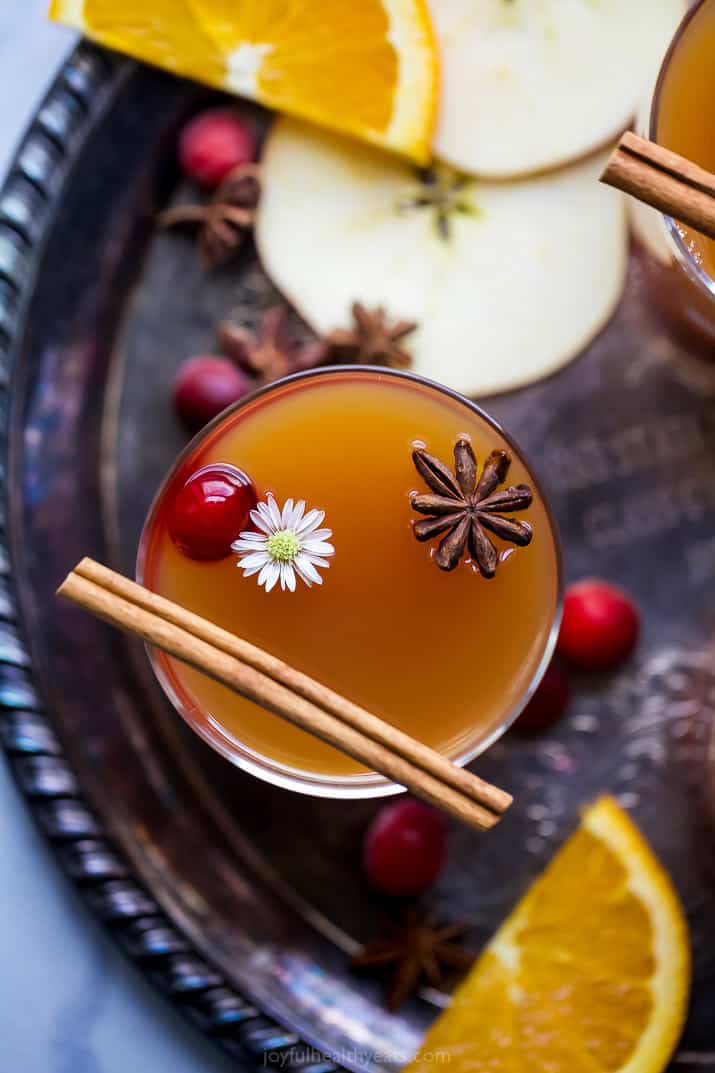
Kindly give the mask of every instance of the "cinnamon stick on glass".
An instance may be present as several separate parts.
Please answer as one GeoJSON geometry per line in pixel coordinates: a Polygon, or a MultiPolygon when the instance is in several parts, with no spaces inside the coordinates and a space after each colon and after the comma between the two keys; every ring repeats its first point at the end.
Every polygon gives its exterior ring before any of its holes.
{"type": "Polygon", "coordinates": [[[715,240],[715,175],[673,152],[655,143],[642,138],[632,132],[626,132],[612,154],[601,178],[602,182],[622,190],[663,213],[715,240]]]}

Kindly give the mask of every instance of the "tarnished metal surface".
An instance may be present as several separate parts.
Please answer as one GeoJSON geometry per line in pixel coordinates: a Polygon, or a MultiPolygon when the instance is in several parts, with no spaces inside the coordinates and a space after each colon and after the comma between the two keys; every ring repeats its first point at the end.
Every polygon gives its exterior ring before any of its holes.
{"type": "MultiPolygon", "coordinates": [[[[172,138],[198,92],[163,75],[118,64],[93,49],[81,51],[41,112],[0,201],[0,387],[10,440],[8,477],[13,494],[0,561],[0,729],[21,783],[66,868],[129,952],[197,1023],[236,1055],[309,1069],[397,1067],[445,997],[429,992],[394,1018],[382,1011],[378,985],[349,972],[349,952],[372,932],[379,907],[361,879],[356,848],[375,803],[316,801],[272,789],[230,767],[187,731],[154,684],[142,651],[70,607],[53,603],[54,587],[81,555],[90,554],[131,572],[141,522],[153,492],[185,438],[166,401],[175,366],[188,354],[213,348],[213,324],[229,312],[251,324],[276,297],[248,244],[236,267],[207,276],[183,235],[154,235],[150,220],[173,190],[172,138]]],[[[715,372],[691,348],[668,337],[646,286],[640,255],[633,255],[626,297],[611,324],[582,357],[551,380],[510,396],[481,402],[513,432],[542,473],[562,527],[568,576],[596,573],[626,584],[644,609],[644,636],[637,658],[617,675],[579,680],[570,713],[551,733],[527,740],[511,733],[477,763],[479,772],[516,793],[514,810],[488,837],[454,828],[448,867],[434,894],[444,912],[474,920],[473,946],[483,943],[575,823],[582,803],[608,789],[632,812],[673,874],[690,914],[695,948],[694,998],[680,1069],[715,1049],[715,897],[712,838],[702,818],[708,780],[705,745],[715,702],[712,650],[715,613],[715,372]]]]}

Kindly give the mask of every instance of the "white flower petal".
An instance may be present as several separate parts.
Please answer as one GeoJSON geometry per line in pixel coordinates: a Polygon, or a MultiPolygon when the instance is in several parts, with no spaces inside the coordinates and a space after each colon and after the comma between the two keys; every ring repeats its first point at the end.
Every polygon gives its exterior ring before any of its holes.
{"type": "Polygon", "coordinates": [[[267,533],[257,533],[252,536],[238,536],[231,546],[236,553],[246,547],[265,547],[268,542],[267,533]]]}
{"type": "Polygon", "coordinates": [[[334,553],[334,546],[324,541],[313,541],[312,538],[302,544],[302,550],[308,553],[313,554],[332,556],[334,553]]]}
{"type": "Polygon", "coordinates": [[[281,513],[281,528],[286,529],[290,528],[290,520],[293,514],[294,502],[292,498],[286,500],[281,513]]]}
{"type": "Polygon", "coordinates": [[[329,568],[330,564],[329,560],[316,555],[310,553],[306,553],[309,560],[311,562],[316,566],[319,566],[323,568],[329,568]]]}
{"type": "Polygon", "coordinates": [[[292,564],[294,571],[298,575],[308,588],[312,588],[312,583],[310,577],[306,574],[302,568],[301,563],[300,564],[297,557],[292,564]]]}
{"type": "Polygon", "coordinates": [[[279,531],[282,527],[281,513],[275,499],[272,495],[267,498],[267,508],[273,528],[273,532],[279,531]]]}
{"type": "Polygon", "coordinates": [[[322,583],[322,579],[312,563],[309,557],[300,551],[296,556],[293,562],[294,567],[302,574],[300,575],[306,577],[312,582],[318,584],[322,583]]]}
{"type": "Polygon", "coordinates": [[[280,577],[281,589],[284,590],[287,588],[291,591],[295,591],[295,574],[291,563],[287,562],[282,562],[280,565],[280,577]]]}
{"type": "Polygon", "coordinates": [[[333,534],[331,529],[324,528],[322,529],[313,530],[304,536],[306,541],[320,540],[330,540],[333,534]]]}
{"type": "Polygon", "coordinates": [[[296,504],[290,520],[290,528],[294,531],[296,530],[302,519],[306,508],[305,500],[299,500],[296,504]]]}
{"type": "Polygon", "coordinates": [[[237,563],[238,568],[244,570],[243,577],[248,578],[253,576],[260,571],[263,567],[262,565],[258,565],[251,567],[247,568],[243,567],[241,563],[237,563]]]}
{"type": "Polygon", "coordinates": [[[249,540],[247,536],[239,536],[238,540],[235,540],[231,546],[232,552],[240,553],[241,552],[260,552],[261,549],[265,549],[267,539],[262,535],[256,532],[256,540],[249,540]]]}
{"type": "Polygon", "coordinates": [[[320,510],[312,509],[305,516],[296,529],[296,534],[302,538],[318,528],[322,523],[325,517],[325,512],[320,510]]]}
{"type": "Polygon", "coordinates": [[[261,569],[257,580],[259,585],[263,585],[266,581],[269,575],[271,566],[273,565],[272,560],[271,562],[265,563],[261,569]]]}
{"type": "Polygon", "coordinates": [[[250,516],[255,526],[265,534],[271,535],[273,531],[271,521],[264,503],[259,503],[256,509],[250,511],[250,516]]]}
{"type": "Polygon", "coordinates": [[[267,534],[253,530],[247,530],[240,532],[237,539],[242,540],[266,542],[267,538],[267,534]]]}
{"type": "Polygon", "coordinates": [[[271,561],[264,566],[259,575],[258,580],[259,585],[264,584],[266,592],[270,592],[280,578],[280,564],[274,561],[271,561]]]}
{"type": "Polygon", "coordinates": [[[253,551],[239,559],[239,565],[250,568],[254,566],[262,566],[272,561],[270,554],[266,551],[263,550],[253,551]]]}

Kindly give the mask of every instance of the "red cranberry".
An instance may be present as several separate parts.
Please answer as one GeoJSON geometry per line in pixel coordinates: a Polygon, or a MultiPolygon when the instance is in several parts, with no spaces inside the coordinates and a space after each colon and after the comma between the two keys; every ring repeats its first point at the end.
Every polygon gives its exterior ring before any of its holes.
{"type": "Polygon", "coordinates": [[[188,177],[207,187],[215,187],[233,168],[253,160],[255,149],[253,137],[245,122],[233,112],[227,109],[211,109],[200,114],[188,123],[180,134],[178,152],[181,168],[188,177]]]}
{"type": "Polygon", "coordinates": [[[584,670],[604,670],[613,668],[624,661],[636,646],[639,630],[639,618],[637,610],[628,595],[620,588],[598,579],[586,579],[571,586],[566,592],[563,617],[558,643],[558,652],[574,666],[584,670]]]}
{"type": "Polygon", "coordinates": [[[250,510],[256,506],[257,498],[254,484],[240,469],[226,464],[218,463],[201,468],[191,475],[178,492],[169,508],[168,529],[172,540],[185,555],[196,560],[215,561],[225,558],[231,553],[231,544],[246,527],[250,510]]]}
{"type": "Polygon", "coordinates": [[[183,362],[179,369],[174,382],[173,394],[175,409],[182,420],[190,429],[199,429],[228,406],[237,401],[250,391],[253,385],[247,375],[226,358],[206,355],[189,358],[183,362]]]}
{"type": "Polygon", "coordinates": [[[571,691],[569,680],[559,668],[552,664],[547,669],[535,692],[519,717],[515,725],[518,730],[530,733],[545,729],[560,719],[570,701],[571,691]]]}
{"type": "Polygon", "coordinates": [[[380,892],[395,896],[409,896],[419,894],[433,883],[442,869],[446,853],[446,824],[441,814],[429,806],[410,798],[383,807],[368,828],[363,845],[363,866],[370,883],[380,892]]]}

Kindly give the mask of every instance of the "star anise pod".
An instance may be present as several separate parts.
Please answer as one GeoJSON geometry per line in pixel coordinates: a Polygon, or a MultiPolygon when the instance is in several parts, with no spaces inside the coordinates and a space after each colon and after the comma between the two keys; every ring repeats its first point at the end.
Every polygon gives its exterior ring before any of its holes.
{"type": "Polygon", "coordinates": [[[253,226],[256,207],[260,192],[260,169],[258,164],[248,163],[236,167],[225,178],[207,203],[183,205],[163,211],[157,218],[158,225],[164,228],[185,225],[199,227],[199,253],[207,267],[215,267],[228,261],[238,250],[246,233],[253,226]]]}
{"type": "Polygon", "coordinates": [[[290,337],[287,330],[288,310],[287,306],[274,306],[263,314],[259,331],[255,333],[231,321],[224,321],[219,324],[217,331],[218,340],[223,352],[256,378],[260,384],[265,384],[292,373],[315,366],[324,358],[325,347],[320,342],[304,343],[290,337]]]}
{"type": "Polygon", "coordinates": [[[438,927],[433,914],[420,917],[414,908],[409,908],[400,919],[386,922],[382,934],[352,959],[353,967],[363,969],[393,968],[392,976],[385,993],[385,1004],[390,1011],[397,1009],[425,980],[437,988],[444,985],[445,967],[465,972],[473,962],[475,956],[453,941],[470,929],[464,922],[438,927]]]}
{"type": "Polygon", "coordinates": [[[376,365],[405,369],[412,364],[412,356],[402,345],[402,340],[416,328],[416,322],[404,320],[390,322],[382,306],[370,311],[359,302],[354,302],[351,308],[354,324],[353,328],[333,330],[324,340],[330,359],[346,363],[376,365]]]}
{"type": "Polygon", "coordinates": [[[454,473],[443,463],[422,449],[414,449],[412,457],[416,468],[434,494],[414,494],[411,500],[412,508],[419,513],[431,516],[414,523],[414,534],[419,541],[427,541],[443,533],[447,534],[440,542],[435,561],[442,570],[449,571],[455,569],[466,548],[485,578],[494,578],[499,558],[498,551],[488,534],[487,530],[507,542],[520,546],[527,546],[533,537],[530,523],[508,519],[501,516],[528,508],[532,501],[532,490],[526,485],[513,486],[500,491],[496,490],[506,479],[511,462],[511,455],[503,450],[494,450],[487,458],[478,481],[476,459],[470,444],[466,439],[460,439],[454,447],[455,468],[454,473]]]}

